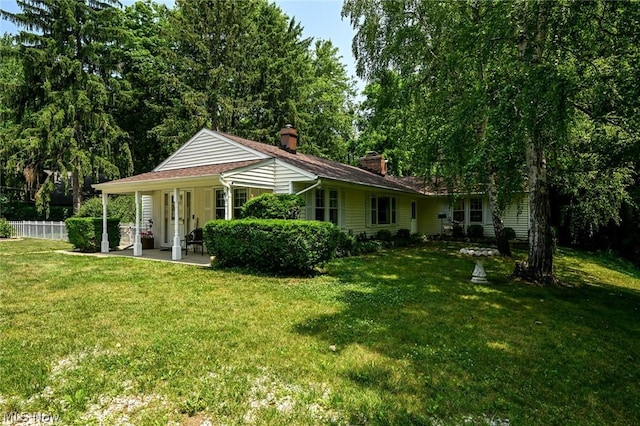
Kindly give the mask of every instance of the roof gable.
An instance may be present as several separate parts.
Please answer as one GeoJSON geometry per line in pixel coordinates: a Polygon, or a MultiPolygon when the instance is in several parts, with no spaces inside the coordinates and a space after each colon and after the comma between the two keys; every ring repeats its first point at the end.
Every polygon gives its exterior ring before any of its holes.
{"type": "Polygon", "coordinates": [[[222,135],[247,147],[273,157],[298,169],[319,177],[334,180],[361,185],[365,185],[389,190],[415,193],[419,193],[413,187],[406,185],[402,182],[391,176],[382,176],[357,167],[311,155],[303,154],[299,152],[293,153],[284,150],[279,147],[245,139],[236,136],[225,134],[222,135]]]}
{"type": "Polygon", "coordinates": [[[206,129],[202,129],[158,166],[153,171],[164,171],[211,165],[265,159],[270,156],[255,150],[245,145],[231,139],[222,134],[206,129]]]}

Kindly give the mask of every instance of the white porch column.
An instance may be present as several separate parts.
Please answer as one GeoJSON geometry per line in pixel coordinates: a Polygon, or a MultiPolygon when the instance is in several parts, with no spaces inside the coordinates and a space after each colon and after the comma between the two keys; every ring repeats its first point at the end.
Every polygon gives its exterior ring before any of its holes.
{"type": "Polygon", "coordinates": [[[172,260],[181,260],[181,244],[179,232],[179,192],[178,188],[174,188],[173,194],[174,200],[174,236],[172,250],[172,260]]]}
{"type": "Polygon", "coordinates": [[[103,190],[102,194],[103,216],[103,229],[101,243],[101,253],[109,253],[109,239],[107,229],[107,207],[108,195],[103,190]]]}
{"type": "Polygon", "coordinates": [[[231,220],[232,218],[233,207],[232,204],[233,201],[232,196],[232,190],[231,188],[232,182],[228,183],[224,180],[222,176],[220,176],[220,183],[224,186],[225,209],[225,220],[231,220]]]}
{"type": "Polygon", "coordinates": [[[225,220],[229,220],[233,219],[233,191],[230,185],[229,187],[225,188],[226,198],[225,209],[226,207],[225,216],[225,220]]]}
{"type": "Polygon", "coordinates": [[[139,191],[135,191],[135,208],[136,212],[135,225],[135,235],[133,248],[133,252],[134,256],[142,256],[142,248],[140,232],[140,198],[139,191]]]}

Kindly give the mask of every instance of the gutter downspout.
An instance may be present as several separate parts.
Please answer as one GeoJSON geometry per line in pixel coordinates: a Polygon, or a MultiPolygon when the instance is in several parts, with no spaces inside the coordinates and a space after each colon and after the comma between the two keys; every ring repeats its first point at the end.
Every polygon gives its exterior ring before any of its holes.
{"type": "Polygon", "coordinates": [[[298,196],[310,190],[315,188],[321,184],[322,183],[321,179],[318,179],[317,183],[298,192],[294,195],[298,195],[298,196]]]}

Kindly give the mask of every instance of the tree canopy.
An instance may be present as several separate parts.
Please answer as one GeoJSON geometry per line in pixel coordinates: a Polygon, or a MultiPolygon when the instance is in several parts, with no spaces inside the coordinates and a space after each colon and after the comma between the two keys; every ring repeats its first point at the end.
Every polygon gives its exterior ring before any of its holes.
{"type": "Polygon", "coordinates": [[[377,127],[370,120],[366,138],[372,139],[391,130],[405,139],[395,139],[414,151],[409,167],[425,176],[440,175],[447,179],[461,182],[463,187],[486,186],[498,238],[502,210],[513,191],[526,189],[529,193],[530,227],[530,248],[528,261],[515,270],[518,275],[537,282],[554,282],[550,196],[551,187],[572,197],[573,212],[582,222],[597,225],[616,218],[622,201],[627,199],[636,160],[621,153],[637,152],[637,91],[629,76],[638,74],[637,34],[639,9],[633,2],[521,1],[493,2],[469,1],[445,1],[441,2],[346,0],[343,11],[358,32],[353,43],[359,74],[372,82],[368,89],[375,94],[377,127]],[[396,88],[408,88],[409,96],[385,98],[381,94],[381,82],[391,80],[396,88]],[[386,110],[379,100],[399,101],[398,107],[386,110]],[[388,120],[393,109],[405,120],[388,120]]]}
{"type": "Polygon", "coordinates": [[[77,209],[82,196],[83,177],[113,178],[149,171],[200,129],[206,127],[271,144],[279,142],[278,130],[288,123],[296,126],[301,134],[299,150],[342,161],[353,134],[353,85],[331,42],[304,38],[301,25],[267,0],[253,0],[238,2],[209,2],[177,1],[173,8],[147,0],[122,8],[114,1],[82,0],[18,1],[19,13],[0,11],[0,15],[24,30],[2,41],[3,52],[0,73],[3,153],[7,159],[3,172],[15,186],[31,187],[43,206],[54,182],[71,177],[71,187],[77,209]]]}

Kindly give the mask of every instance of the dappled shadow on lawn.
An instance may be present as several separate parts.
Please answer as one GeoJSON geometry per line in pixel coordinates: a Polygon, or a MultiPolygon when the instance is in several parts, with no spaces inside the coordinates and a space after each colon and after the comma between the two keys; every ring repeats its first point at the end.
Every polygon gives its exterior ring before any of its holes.
{"type": "MultiPolygon", "coordinates": [[[[599,287],[585,285],[574,289],[540,288],[506,280],[513,261],[506,260],[488,261],[486,267],[491,282],[485,286],[469,282],[473,261],[446,247],[440,248],[399,250],[363,258],[342,259],[329,266],[328,273],[339,278],[343,287],[339,297],[343,310],[309,319],[295,326],[296,332],[321,339],[325,344],[335,346],[336,356],[348,353],[360,361],[340,363],[344,379],[364,389],[376,391],[379,398],[390,403],[377,420],[381,423],[428,423],[440,418],[455,423],[469,415],[479,423],[485,418],[509,418],[514,423],[578,423],[586,418],[610,424],[640,419],[639,392],[634,386],[640,379],[640,310],[640,297],[637,292],[617,287],[614,293],[606,283],[599,287]]],[[[354,413],[350,421],[360,422],[362,413],[354,413]]],[[[375,407],[361,407],[363,412],[371,412],[375,407]]]]}

